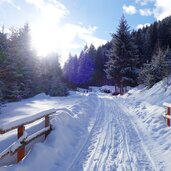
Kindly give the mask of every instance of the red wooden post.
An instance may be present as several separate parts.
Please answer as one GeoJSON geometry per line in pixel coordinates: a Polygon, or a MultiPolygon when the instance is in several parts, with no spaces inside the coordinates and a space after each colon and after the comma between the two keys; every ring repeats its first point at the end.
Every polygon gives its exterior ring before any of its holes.
{"type": "MultiPolygon", "coordinates": [[[[171,116],[170,115],[170,107],[167,107],[167,115],[171,116]]],[[[170,128],[170,120],[171,119],[167,118],[167,124],[170,128]]]]}
{"type": "MultiPolygon", "coordinates": [[[[17,155],[17,162],[21,161],[24,157],[25,155],[25,147],[22,147],[22,148],[18,150],[17,155]]],[[[24,134],[25,128],[23,125],[19,127],[18,128],[18,139],[24,134]]]]}
{"type": "MultiPolygon", "coordinates": [[[[50,121],[49,116],[48,114],[46,117],[45,115],[45,128],[49,126],[50,125],[50,121]]],[[[48,134],[47,132],[45,135],[45,139],[48,135],[48,134]]]]}

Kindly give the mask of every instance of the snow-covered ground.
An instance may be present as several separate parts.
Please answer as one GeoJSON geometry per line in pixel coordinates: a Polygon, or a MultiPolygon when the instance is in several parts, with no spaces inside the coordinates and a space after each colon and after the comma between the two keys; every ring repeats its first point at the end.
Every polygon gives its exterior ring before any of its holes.
{"type": "MultiPolygon", "coordinates": [[[[122,96],[112,96],[98,92],[97,88],[95,92],[87,93],[79,93],[73,92],[69,97],[51,97],[41,94],[29,99],[18,102],[6,104],[1,110],[0,122],[6,121],[7,122],[20,119],[51,108],[64,108],[71,111],[71,116],[64,112],[59,111],[58,114],[51,118],[51,122],[53,126],[53,130],[44,142],[35,143],[29,154],[25,158],[22,162],[10,166],[0,167],[0,171],[28,171],[32,170],[37,171],[41,170],[44,171],[83,171],[134,171],[170,171],[171,166],[170,162],[171,156],[171,130],[166,125],[162,115],[166,109],[162,106],[163,102],[171,102],[170,96],[171,94],[171,86],[166,86],[164,82],[160,82],[149,90],[142,87],[138,87],[129,91],[128,93],[122,96]]],[[[0,148],[2,152],[9,144],[15,140],[15,133],[14,131],[7,135],[0,135],[0,148]]],[[[30,133],[35,130],[35,126],[31,125],[27,127],[30,129],[30,133]]],[[[2,165],[9,162],[7,160],[0,163],[2,165]]],[[[40,122],[39,127],[43,126],[40,122]]]]}
{"type": "MultiPolygon", "coordinates": [[[[165,80],[158,83],[148,90],[146,88],[140,87],[133,89],[127,94],[119,98],[119,102],[120,106],[130,117],[139,133],[140,136],[148,152],[158,168],[158,170],[162,170],[171,171],[171,165],[170,161],[171,157],[171,128],[167,126],[165,120],[161,115],[166,114],[166,109],[163,105],[164,101],[165,102],[171,103],[171,84],[167,85],[165,80]]],[[[171,82],[171,80],[168,81],[171,82]]]]}

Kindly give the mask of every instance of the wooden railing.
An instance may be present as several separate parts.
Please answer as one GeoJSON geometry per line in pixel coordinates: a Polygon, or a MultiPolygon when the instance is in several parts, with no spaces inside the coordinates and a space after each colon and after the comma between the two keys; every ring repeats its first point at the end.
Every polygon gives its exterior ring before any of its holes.
{"type": "Polygon", "coordinates": [[[166,108],[167,112],[166,110],[166,114],[163,114],[163,116],[166,120],[167,125],[170,127],[171,113],[171,104],[169,103],[165,103],[167,102],[163,103],[163,104],[166,108]]]}
{"type": "Polygon", "coordinates": [[[50,109],[26,118],[21,119],[17,121],[11,122],[9,123],[11,124],[2,125],[0,128],[0,134],[4,134],[12,130],[17,129],[17,134],[18,140],[12,144],[10,146],[0,153],[0,159],[4,158],[7,154],[14,155],[16,152],[17,154],[17,162],[21,161],[25,156],[25,146],[30,143],[30,142],[43,135],[45,135],[45,139],[51,130],[51,128],[49,116],[56,113],[56,109],[50,109]],[[32,123],[38,120],[42,119],[43,117],[45,122],[45,127],[42,129],[28,136],[26,131],[25,130],[25,125],[31,124],[32,123]]]}

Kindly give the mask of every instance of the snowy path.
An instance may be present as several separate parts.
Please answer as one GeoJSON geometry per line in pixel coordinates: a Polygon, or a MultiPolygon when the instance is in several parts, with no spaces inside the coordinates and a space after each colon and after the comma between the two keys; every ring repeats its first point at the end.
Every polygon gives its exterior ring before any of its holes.
{"type": "Polygon", "coordinates": [[[147,170],[149,171],[156,170],[154,162],[150,158],[136,130],[130,119],[125,112],[121,109],[117,103],[117,99],[113,99],[108,97],[103,96],[99,98],[98,104],[96,110],[97,117],[95,122],[86,141],[78,153],[69,167],[68,170],[73,171],[77,170],[81,171],[82,170],[105,171],[109,170],[116,171],[114,170],[121,171],[119,170],[130,171],[143,171],[147,170]]]}
{"type": "MultiPolygon", "coordinates": [[[[28,171],[32,170],[39,171],[39,170],[46,171],[129,171],[159,171],[170,170],[168,166],[165,170],[165,158],[162,156],[167,156],[170,151],[165,149],[166,153],[156,151],[161,147],[156,143],[159,138],[154,139],[155,131],[151,136],[143,123],[137,124],[137,121],[142,122],[138,117],[138,121],[134,117],[136,110],[130,110],[131,104],[129,103],[125,103],[127,99],[123,99],[120,97],[115,97],[97,92],[88,94],[76,93],[70,96],[63,98],[54,98],[41,94],[30,99],[19,102],[7,104],[2,110],[1,119],[9,118],[12,119],[17,119],[26,116],[31,115],[40,110],[45,110],[51,108],[63,107],[73,112],[78,117],[72,117],[69,115],[61,113],[56,117],[53,118],[53,130],[44,143],[38,143],[33,146],[32,150],[20,164],[4,167],[0,167],[0,171],[17,171],[21,170],[28,171]],[[11,113],[6,116],[5,113],[11,113]],[[143,127],[145,130],[141,130],[143,127]]],[[[11,132],[11,134],[0,137],[0,150],[4,149],[16,139],[15,132],[11,132]]],[[[35,126],[33,127],[28,127],[28,132],[31,133],[38,129],[35,126]]],[[[163,126],[160,135],[166,136],[163,133],[163,126]]],[[[140,113],[144,118],[144,113],[140,113]]],[[[156,128],[153,124],[151,128],[156,128]]],[[[14,157],[10,160],[15,160],[15,155],[14,157]]],[[[40,124],[38,127],[45,126],[40,124]]],[[[159,143],[163,144],[163,140],[159,143]]]]}

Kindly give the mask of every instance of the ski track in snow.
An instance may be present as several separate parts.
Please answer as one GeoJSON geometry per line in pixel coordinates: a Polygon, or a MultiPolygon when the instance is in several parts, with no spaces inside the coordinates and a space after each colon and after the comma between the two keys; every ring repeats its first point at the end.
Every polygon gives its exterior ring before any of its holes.
{"type": "Polygon", "coordinates": [[[147,152],[139,136],[137,131],[131,121],[129,117],[119,106],[116,98],[111,98],[103,96],[101,98],[100,95],[96,109],[95,107],[96,116],[97,116],[89,135],[86,140],[84,144],[80,150],[77,154],[70,166],[68,167],[68,171],[76,171],[74,170],[80,171],[84,170],[85,171],[150,171],[157,170],[155,165],[151,158],[146,152],[147,152]]]}

